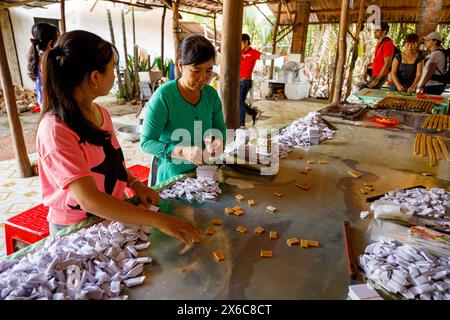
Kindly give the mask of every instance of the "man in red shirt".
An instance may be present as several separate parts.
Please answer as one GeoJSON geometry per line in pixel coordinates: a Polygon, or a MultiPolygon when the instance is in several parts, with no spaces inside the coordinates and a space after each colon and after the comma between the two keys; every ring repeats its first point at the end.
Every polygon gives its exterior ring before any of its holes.
{"type": "Polygon", "coordinates": [[[372,69],[371,78],[368,84],[362,87],[367,87],[373,89],[380,89],[388,77],[389,71],[395,51],[395,47],[392,40],[386,35],[389,31],[389,25],[385,22],[381,22],[380,26],[375,26],[374,37],[378,40],[376,45],[375,52],[372,64],[372,69]]]}
{"type": "Polygon", "coordinates": [[[254,126],[258,112],[255,108],[252,108],[245,103],[246,98],[249,91],[252,87],[252,74],[257,60],[273,60],[285,54],[282,51],[280,54],[268,55],[262,53],[250,47],[250,36],[247,34],[242,34],[241,57],[240,80],[240,124],[241,128],[245,128],[245,119],[246,113],[252,116],[253,124],[254,126]]]}

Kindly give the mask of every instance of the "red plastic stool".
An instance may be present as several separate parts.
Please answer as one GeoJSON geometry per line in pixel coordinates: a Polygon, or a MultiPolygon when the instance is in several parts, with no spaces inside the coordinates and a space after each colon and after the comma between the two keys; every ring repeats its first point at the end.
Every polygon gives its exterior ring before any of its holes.
{"type": "Polygon", "coordinates": [[[7,255],[14,253],[16,251],[15,242],[18,241],[27,244],[27,245],[35,243],[49,235],[49,224],[47,220],[48,208],[41,204],[40,204],[5,221],[5,233],[6,249],[7,255]]]}
{"type": "MultiPolygon", "coordinates": [[[[148,185],[148,180],[150,172],[150,168],[142,165],[137,164],[132,166],[127,169],[145,185],[148,185]]],[[[136,193],[134,190],[127,187],[126,189],[125,187],[125,194],[127,198],[130,198],[136,195],[136,193]]]]}

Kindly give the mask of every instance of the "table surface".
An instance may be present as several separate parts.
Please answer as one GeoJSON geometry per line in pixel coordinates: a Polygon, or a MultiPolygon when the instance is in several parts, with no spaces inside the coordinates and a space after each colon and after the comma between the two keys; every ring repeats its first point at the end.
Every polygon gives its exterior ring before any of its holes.
{"type": "MultiPolygon", "coordinates": [[[[183,217],[205,231],[215,217],[224,221],[223,226],[214,226],[216,233],[211,236],[204,234],[202,241],[182,256],[178,253],[182,246],[179,241],[168,237],[158,231],[152,233],[149,253],[154,262],[145,269],[147,277],[144,284],[127,291],[131,299],[347,299],[348,285],[354,283],[348,278],[343,236],[343,221],[348,220],[352,226],[352,246],[357,257],[371,240],[370,219],[364,220],[359,218],[360,211],[368,208],[365,197],[381,194],[399,187],[408,187],[420,184],[430,187],[449,187],[448,170],[444,173],[447,179],[443,180],[418,174],[423,166],[417,161],[412,170],[400,170],[394,165],[381,166],[371,159],[372,154],[350,153],[336,141],[331,140],[323,144],[294,150],[287,159],[280,161],[279,173],[275,176],[259,176],[228,166],[221,167],[222,178],[237,178],[253,183],[255,187],[250,189],[240,189],[236,186],[222,184],[223,196],[217,200],[200,203],[191,203],[186,200],[164,201],[160,205],[163,211],[183,217]],[[291,237],[320,241],[320,248],[302,249],[298,246],[288,247],[285,241],[291,237]],[[247,212],[240,217],[224,215],[224,207],[240,206],[247,212]],[[359,191],[365,182],[374,184],[376,190],[367,196],[359,191]],[[299,170],[304,168],[307,160],[316,160],[309,174],[303,175],[299,170]],[[223,251],[226,259],[218,264],[212,255],[215,250],[223,251]],[[307,192],[295,186],[297,182],[309,182],[313,185],[307,192]],[[273,250],[274,258],[260,258],[260,250],[273,250]],[[348,169],[360,172],[363,176],[357,179],[347,174],[348,169]],[[245,226],[249,231],[243,235],[236,231],[236,226],[245,226]],[[265,209],[269,204],[279,209],[276,213],[268,213],[265,209]],[[279,232],[278,240],[269,239],[270,230],[279,232]],[[261,235],[255,233],[254,229],[259,226],[264,227],[266,231],[261,235]],[[245,198],[241,203],[233,197],[240,192],[245,198]],[[254,199],[257,204],[251,208],[247,203],[246,199],[254,199]],[[282,199],[272,194],[276,191],[284,193],[282,199]],[[327,151],[342,149],[339,156],[327,151]],[[329,164],[318,164],[317,160],[327,160],[329,164]]],[[[361,149],[362,139],[355,136],[353,141],[348,141],[348,132],[337,130],[337,136],[344,135],[348,144],[361,149]]],[[[394,131],[384,137],[386,145],[393,142],[398,145],[404,142],[394,131]]],[[[386,153],[376,155],[381,159],[390,157],[386,153]]],[[[403,154],[401,158],[408,158],[411,154],[403,154]]],[[[339,126],[347,129],[351,126],[339,126]]]]}

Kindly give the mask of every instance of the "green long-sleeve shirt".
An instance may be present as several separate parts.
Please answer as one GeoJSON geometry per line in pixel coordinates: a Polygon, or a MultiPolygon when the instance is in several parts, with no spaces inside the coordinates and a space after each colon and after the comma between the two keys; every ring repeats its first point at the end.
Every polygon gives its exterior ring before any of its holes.
{"type": "MultiPolygon", "coordinates": [[[[156,184],[160,183],[176,175],[190,171],[196,168],[195,164],[189,163],[176,164],[176,159],[172,160],[170,156],[173,149],[177,144],[188,146],[198,146],[204,148],[203,140],[205,132],[209,129],[217,129],[221,132],[224,142],[226,138],[226,127],[223,115],[221,102],[216,90],[207,84],[201,91],[201,100],[195,105],[190,104],[182,97],[177,84],[177,80],[173,80],[163,85],[157,89],[146,105],[147,109],[142,128],[140,144],[143,151],[152,154],[158,160],[156,184]],[[193,123],[198,122],[197,126],[193,123]],[[201,121],[201,128],[199,125],[201,121]]],[[[151,173],[149,179],[149,185],[153,179],[151,173]]]]}

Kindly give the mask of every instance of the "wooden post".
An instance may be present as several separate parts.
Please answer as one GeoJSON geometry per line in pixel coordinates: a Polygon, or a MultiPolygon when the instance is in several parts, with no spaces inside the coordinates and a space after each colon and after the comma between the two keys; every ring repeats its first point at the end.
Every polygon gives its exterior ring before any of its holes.
{"type": "Polygon", "coordinates": [[[25,143],[22,128],[16,103],[14,89],[8,63],[6,53],[1,24],[0,25],[0,81],[2,85],[9,125],[11,133],[12,142],[16,160],[18,164],[20,173],[22,177],[29,177],[33,175],[33,171],[28,157],[25,143]]]}
{"type": "Polygon", "coordinates": [[[61,32],[62,34],[66,32],[65,12],[65,0],[61,0],[60,4],[61,18],[61,32]]]}
{"type": "MultiPolygon", "coordinates": [[[[174,0],[172,2],[172,7],[173,17],[172,22],[173,32],[173,36],[175,55],[175,66],[174,68],[175,78],[178,78],[180,75],[180,71],[178,68],[177,64],[179,56],[179,41],[180,43],[179,34],[179,14],[178,1],[174,0]]],[[[162,63],[163,65],[163,60],[162,63]]]]}
{"type": "MultiPolygon", "coordinates": [[[[113,27],[111,14],[110,9],[107,9],[107,15],[110,33],[111,39],[111,43],[115,46],[116,46],[115,41],[114,31],[113,27]]],[[[124,90],[119,68],[119,64],[117,61],[116,66],[116,76],[118,83],[119,94],[121,94],[123,91],[124,90]]]]}
{"type": "Polygon", "coordinates": [[[306,41],[307,34],[309,22],[309,17],[311,9],[311,6],[309,2],[297,2],[296,6],[297,6],[295,17],[292,40],[291,51],[293,53],[297,53],[301,54],[301,62],[304,62],[305,55],[306,41]]]}
{"type": "Polygon", "coordinates": [[[165,6],[164,5],[163,11],[161,23],[161,70],[163,78],[165,74],[164,65],[164,35],[165,35],[164,31],[165,19],[167,7],[165,6]]]}
{"type": "Polygon", "coordinates": [[[349,0],[343,0],[342,3],[340,19],[339,35],[338,56],[338,61],[336,65],[335,83],[332,102],[336,102],[340,101],[342,91],[344,70],[346,58],[346,48],[347,50],[346,40],[348,28],[348,14],[349,0]]]}
{"type": "Polygon", "coordinates": [[[355,36],[354,44],[353,45],[351,58],[348,77],[347,80],[347,87],[345,96],[345,100],[347,99],[351,92],[353,79],[353,73],[356,61],[358,57],[358,53],[359,41],[360,33],[362,29],[363,21],[365,15],[364,8],[364,0],[360,0],[360,8],[358,16],[358,21],[356,25],[355,36]]]}
{"type": "Polygon", "coordinates": [[[223,20],[221,44],[221,73],[220,82],[221,90],[220,90],[227,126],[228,128],[233,129],[239,128],[239,118],[240,110],[239,105],[240,85],[241,43],[243,12],[243,0],[223,0],[223,20]]]}
{"type": "MultiPolygon", "coordinates": [[[[274,27],[273,35],[272,48],[272,54],[275,54],[276,52],[277,40],[277,36],[280,19],[281,13],[281,6],[282,4],[280,0],[278,3],[277,15],[274,27]]],[[[274,60],[271,60],[271,63],[269,73],[269,79],[272,79],[273,77],[274,65],[274,60]]]]}

